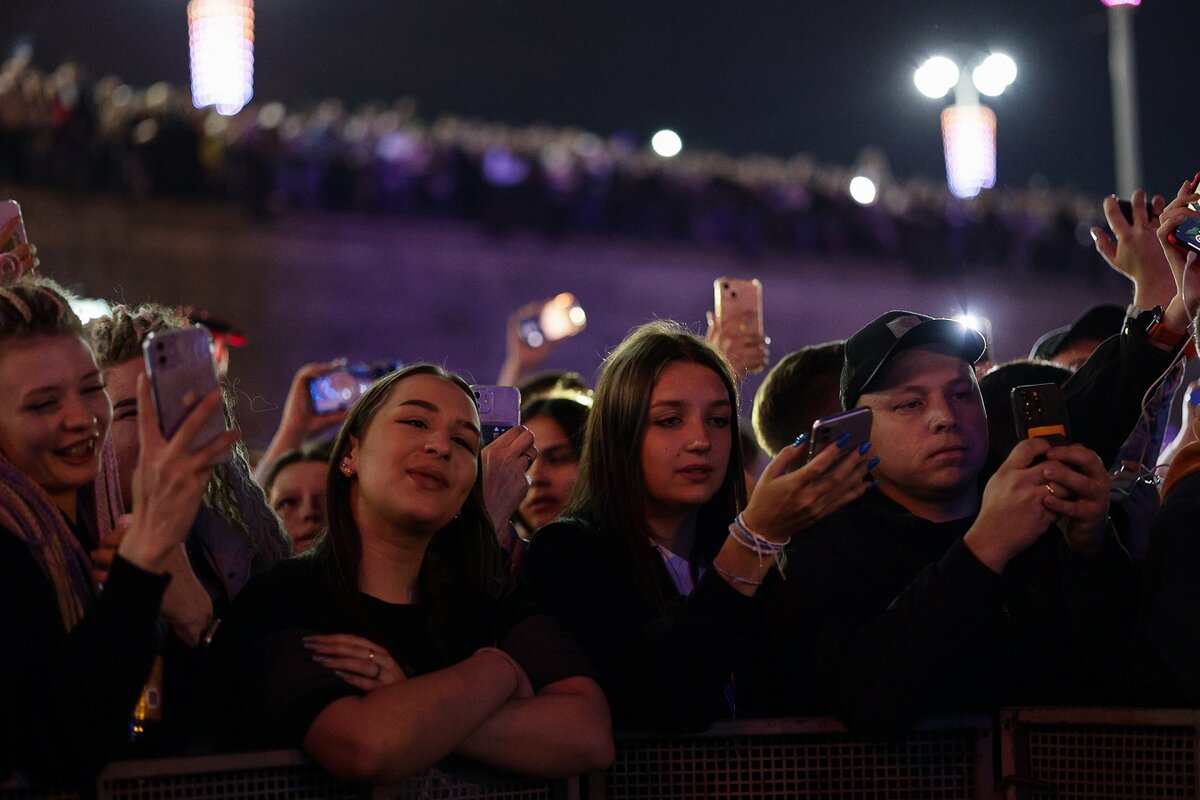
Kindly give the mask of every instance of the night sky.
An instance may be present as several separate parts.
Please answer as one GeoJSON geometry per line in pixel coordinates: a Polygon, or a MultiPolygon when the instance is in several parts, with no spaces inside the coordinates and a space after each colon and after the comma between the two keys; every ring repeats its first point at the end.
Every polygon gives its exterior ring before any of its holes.
{"type": "MultiPolygon", "coordinates": [[[[1106,11],[1097,0],[832,0],[608,0],[592,3],[558,0],[256,0],[256,99],[302,103],[329,95],[356,101],[414,96],[424,117],[447,113],[518,124],[537,122],[581,127],[605,135],[624,130],[646,137],[660,127],[674,127],[688,146],[735,153],[810,154],[821,160],[850,166],[866,145],[881,147],[897,176],[944,176],[937,111],[941,105],[916,93],[911,72],[926,54],[1003,50],[1017,59],[1018,82],[991,104],[999,119],[999,184],[1022,188],[1034,180],[1100,194],[1114,189],[1106,11]]],[[[163,79],[183,86],[188,80],[185,0],[104,0],[92,3],[29,0],[6,4],[0,41],[7,51],[21,40],[33,44],[35,65],[48,69],[73,56],[97,74],[114,73],[139,86],[163,79]]],[[[1171,193],[1200,167],[1200,1],[1145,0],[1136,17],[1145,184],[1155,190],[1171,193]]]]}

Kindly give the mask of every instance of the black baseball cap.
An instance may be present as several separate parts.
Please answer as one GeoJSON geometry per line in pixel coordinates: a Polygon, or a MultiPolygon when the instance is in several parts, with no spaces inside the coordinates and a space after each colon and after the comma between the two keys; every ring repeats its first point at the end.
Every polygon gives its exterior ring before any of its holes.
{"type": "Polygon", "coordinates": [[[1086,340],[1103,341],[1121,332],[1123,327],[1127,308],[1114,304],[1100,304],[1089,309],[1071,325],[1054,329],[1042,335],[1034,344],[1029,357],[1037,359],[1050,360],[1061,351],[1077,341],[1086,340]]]}
{"type": "Polygon", "coordinates": [[[984,354],[987,342],[978,331],[953,319],[932,317],[907,311],[893,310],[881,315],[854,334],[846,343],[840,386],[840,397],[844,409],[852,408],[860,396],[892,357],[904,350],[924,345],[937,344],[945,346],[969,364],[974,365],[984,354]]]}

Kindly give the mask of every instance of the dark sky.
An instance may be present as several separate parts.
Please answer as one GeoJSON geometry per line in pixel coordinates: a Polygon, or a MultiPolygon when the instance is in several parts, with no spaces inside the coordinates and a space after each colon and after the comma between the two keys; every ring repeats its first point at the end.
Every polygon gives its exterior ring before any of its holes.
{"type": "MultiPolygon", "coordinates": [[[[1002,48],[1018,61],[1018,82],[992,104],[999,118],[999,183],[1021,187],[1040,174],[1054,187],[1070,186],[1101,194],[1114,189],[1106,11],[1097,0],[599,0],[256,0],[256,99],[301,102],[333,94],[350,101],[414,95],[424,116],[447,112],[506,122],[576,125],[605,135],[623,129],[647,136],[661,126],[679,130],[686,146],[785,155],[805,151],[825,161],[851,165],[864,145],[878,145],[899,175],[943,176],[938,103],[924,98],[912,87],[911,72],[925,55],[957,48],[964,53],[1002,48]]],[[[9,47],[23,37],[35,46],[35,63],[46,68],[74,56],[98,74],[112,72],[139,86],[163,79],[183,85],[188,80],[185,0],[28,1],[13,9],[8,2],[0,42],[9,47]]],[[[1145,0],[1136,17],[1145,184],[1172,194],[1182,180],[1200,168],[1199,1],[1145,0]]]]}

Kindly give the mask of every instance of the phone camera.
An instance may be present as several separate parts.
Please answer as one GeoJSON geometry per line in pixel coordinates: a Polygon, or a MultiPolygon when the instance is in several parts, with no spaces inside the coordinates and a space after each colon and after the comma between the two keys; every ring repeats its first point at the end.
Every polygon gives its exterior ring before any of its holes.
{"type": "Polygon", "coordinates": [[[157,347],[160,351],[164,349],[165,345],[165,344],[161,341],[157,343],[157,347]]]}
{"type": "Polygon", "coordinates": [[[164,365],[167,363],[168,359],[164,356],[160,356],[158,360],[159,365],[164,365]]]}

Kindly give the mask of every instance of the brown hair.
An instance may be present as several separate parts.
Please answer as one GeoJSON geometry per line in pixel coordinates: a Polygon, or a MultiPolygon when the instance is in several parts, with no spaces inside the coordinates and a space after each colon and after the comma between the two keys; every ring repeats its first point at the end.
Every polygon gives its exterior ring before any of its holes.
{"type": "Polygon", "coordinates": [[[665,603],[654,552],[647,544],[651,536],[645,515],[647,494],[641,468],[640,450],[652,391],[665,365],[680,361],[701,364],[716,373],[726,388],[732,409],[730,457],[723,484],[699,512],[695,549],[690,560],[696,565],[710,562],[724,541],[727,527],[745,503],[743,464],[737,417],[738,393],[731,368],[720,353],[678,323],[657,320],[634,329],[605,360],[586,425],[578,478],[562,516],[577,516],[593,524],[614,545],[631,566],[636,589],[661,608],[665,603]]]}
{"type": "MultiPolygon", "coordinates": [[[[500,593],[505,582],[500,551],[484,501],[481,457],[476,455],[476,480],[459,514],[432,537],[418,574],[418,600],[425,609],[430,637],[446,657],[458,659],[466,656],[490,637],[492,602],[500,593]]],[[[413,375],[432,375],[450,381],[475,403],[473,392],[465,380],[433,364],[414,364],[379,379],[358,399],[346,418],[332,448],[326,484],[328,522],[325,530],[309,553],[320,562],[336,603],[364,629],[371,630],[359,603],[357,584],[362,554],[361,535],[353,516],[350,498],[352,481],[338,469],[351,444],[351,436],[360,439],[397,384],[413,375]]]]}
{"type": "Polygon", "coordinates": [[[83,331],[80,321],[70,307],[71,295],[53,280],[40,276],[27,275],[12,283],[0,286],[0,341],[11,339],[26,339],[44,335],[65,335],[82,337],[83,331]]]}

